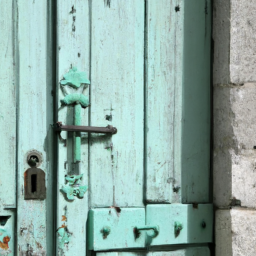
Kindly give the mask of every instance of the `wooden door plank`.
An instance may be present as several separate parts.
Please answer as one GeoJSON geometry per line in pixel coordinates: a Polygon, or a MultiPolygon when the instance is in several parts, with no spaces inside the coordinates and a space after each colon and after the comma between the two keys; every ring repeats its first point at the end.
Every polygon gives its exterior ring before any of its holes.
{"type": "Polygon", "coordinates": [[[18,182],[17,197],[17,242],[19,255],[35,254],[40,255],[52,255],[53,237],[52,203],[51,198],[52,191],[51,176],[53,171],[52,166],[52,153],[51,149],[52,141],[52,129],[50,125],[53,123],[53,110],[51,62],[49,59],[51,55],[51,39],[49,35],[48,19],[51,14],[51,10],[46,1],[42,0],[35,1],[31,0],[27,1],[17,0],[18,26],[18,54],[19,60],[17,72],[18,78],[18,120],[17,124],[18,134],[17,166],[18,172],[17,178],[18,182]],[[27,155],[32,150],[37,150],[42,155],[42,163],[39,168],[45,172],[46,182],[46,200],[24,200],[24,192],[26,188],[24,182],[24,172],[30,167],[27,162],[27,155]]]}
{"type": "Polygon", "coordinates": [[[146,121],[146,151],[147,184],[146,195],[147,202],[166,203],[182,202],[187,203],[204,203],[209,201],[209,177],[210,123],[210,49],[211,5],[210,0],[188,1],[169,1],[158,3],[149,0],[147,11],[147,36],[148,40],[147,51],[146,103],[147,108],[146,121]]]}
{"type": "Polygon", "coordinates": [[[146,128],[145,132],[146,140],[146,150],[145,155],[147,172],[146,201],[152,203],[171,203],[179,200],[179,193],[174,189],[180,187],[180,173],[175,171],[180,158],[177,153],[180,149],[180,137],[181,123],[176,121],[181,119],[181,94],[182,72],[182,48],[183,38],[182,34],[183,4],[181,0],[166,0],[160,1],[148,0],[146,17],[147,23],[146,31],[147,37],[147,43],[145,46],[147,50],[146,81],[145,95],[146,97],[146,128]]]}
{"type": "Polygon", "coordinates": [[[211,47],[211,0],[193,0],[185,2],[184,9],[184,40],[183,75],[182,128],[182,159],[181,163],[182,177],[182,185],[181,190],[183,203],[190,203],[194,202],[201,203],[209,202],[210,180],[210,89],[210,74],[211,64],[210,59],[211,47]]]}
{"type": "Polygon", "coordinates": [[[102,135],[98,136],[92,135],[90,138],[90,198],[92,207],[101,207],[114,205],[121,206],[143,206],[143,200],[143,105],[143,87],[144,39],[144,0],[132,0],[128,2],[125,0],[118,0],[116,1],[92,1],[92,30],[91,55],[92,59],[91,76],[91,117],[90,124],[93,126],[101,126],[114,125],[119,131],[111,137],[102,135]]]}
{"type": "Polygon", "coordinates": [[[1,207],[16,208],[16,87],[15,64],[15,36],[14,30],[15,28],[15,16],[12,2],[7,0],[1,1],[0,16],[0,24],[1,30],[0,47],[2,54],[2,59],[0,65],[0,110],[1,108],[0,120],[1,140],[0,155],[2,164],[0,174],[0,195],[6,195],[1,197],[0,203],[1,207]]]}
{"type": "Polygon", "coordinates": [[[8,247],[0,246],[0,255],[5,255],[5,253],[10,253],[7,255],[15,255],[15,232],[15,215],[13,210],[16,208],[16,81],[15,66],[16,62],[15,47],[15,27],[16,21],[15,12],[15,8],[12,1],[5,0],[1,1],[0,16],[0,29],[1,33],[0,42],[0,46],[2,57],[0,64],[0,107],[1,111],[0,118],[1,142],[0,153],[1,164],[0,175],[0,193],[1,197],[0,202],[0,228],[2,235],[0,236],[0,240],[3,244],[3,238],[7,236],[11,239],[8,244],[8,247]]]}
{"type": "MultiPolygon", "coordinates": [[[[79,174],[83,174],[82,184],[88,185],[88,143],[86,138],[82,139],[81,150],[81,162],[74,165],[73,150],[73,133],[62,132],[61,136],[67,140],[65,144],[62,140],[58,140],[58,151],[57,204],[57,225],[56,229],[65,230],[65,233],[57,235],[57,255],[86,255],[86,225],[88,209],[88,190],[85,194],[83,198],[77,198],[73,201],[67,200],[66,195],[60,191],[65,182],[65,175],[79,174]],[[64,225],[67,228],[60,228],[64,225]],[[63,235],[67,236],[66,240],[63,235]]],[[[61,91],[59,82],[63,79],[63,75],[68,72],[71,67],[76,67],[80,71],[86,72],[88,76],[90,64],[89,60],[90,46],[89,1],[77,0],[66,1],[60,0],[57,3],[57,88],[58,94],[57,98],[58,102],[58,120],[64,124],[74,125],[73,106],[61,106],[60,100],[64,98],[63,92],[61,91]]],[[[88,125],[88,109],[81,109],[81,125],[88,125]]],[[[85,95],[89,95],[89,87],[84,92],[85,95]]]]}

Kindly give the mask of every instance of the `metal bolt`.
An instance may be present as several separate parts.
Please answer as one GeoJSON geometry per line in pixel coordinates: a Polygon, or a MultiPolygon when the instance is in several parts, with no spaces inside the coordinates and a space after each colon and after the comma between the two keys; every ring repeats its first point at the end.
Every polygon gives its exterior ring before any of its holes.
{"type": "Polygon", "coordinates": [[[152,233],[148,233],[146,234],[152,238],[155,238],[158,234],[159,233],[159,229],[158,226],[144,226],[142,227],[135,227],[134,229],[135,239],[139,237],[140,233],[140,231],[144,230],[149,231],[147,230],[151,230],[154,232],[152,233]]]}
{"type": "Polygon", "coordinates": [[[206,224],[205,221],[201,221],[203,222],[201,224],[202,228],[206,228],[206,224]]]}
{"type": "Polygon", "coordinates": [[[180,189],[180,186],[176,186],[173,188],[173,192],[178,193],[180,189]]]}
{"type": "Polygon", "coordinates": [[[110,227],[105,226],[105,227],[102,228],[101,232],[103,236],[103,239],[106,239],[108,235],[109,235],[111,230],[110,227]]]}
{"type": "Polygon", "coordinates": [[[175,227],[174,225],[175,233],[175,237],[179,236],[180,232],[183,228],[183,225],[179,222],[175,222],[175,227]]]}

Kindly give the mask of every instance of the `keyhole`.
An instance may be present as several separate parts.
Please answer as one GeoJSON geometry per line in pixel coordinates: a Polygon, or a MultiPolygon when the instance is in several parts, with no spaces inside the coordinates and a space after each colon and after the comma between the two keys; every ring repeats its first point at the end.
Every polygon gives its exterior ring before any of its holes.
{"type": "Polygon", "coordinates": [[[1,226],[5,226],[6,223],[11,216],[0,216],[0,224],[1,226]]]}
{"type": "Polygon", "coordinates": [[[28,163],[31,167],[36,166],[39,162],[39,160],[37,156],[35,155],[31,155],[28,161],[28,163]]]}
{"type": "Polygon", "coordinates": [[[37,191],[37,175],[36,174],[32,174],[31,177],[31,192],[34,193],[37,191]]]}

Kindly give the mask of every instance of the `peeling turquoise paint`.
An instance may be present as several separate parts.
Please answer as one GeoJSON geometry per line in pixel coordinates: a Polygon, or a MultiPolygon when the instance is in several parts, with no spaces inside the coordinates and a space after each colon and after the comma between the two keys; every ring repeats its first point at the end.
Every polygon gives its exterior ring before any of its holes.
{"type": "MultiPolygon", "coordinates": [[[[75,66],[74,68],[70,69],[69,72],[64,75],[64,79],[60,81],[61,87],[65,98],[60,100],[63,106],[64,105],[70,105],[75,104],[74,109],[74,125],[81,125],[81,107],[85,108],[89,106],[89,100],[87,96],[86,96],[82,93],[85,88],[85,85],[90,83],[85,72],[79,72],[75,66]],[[71,91],[68,93],[67,87],[66,89],[65,85],[69,86],[71,91]],[[76,89],[74,93],[72,90],[76,89]]],[[[80,162],[81,160],[81,133],[77,132],[75,133],[74,134],[74,163],[80,162]]]]}
{"type": "Polygon", "coordinates": [[[88,97],[84,96],[86,95],[75,93],[67,95],[61,100],[61,102],[64,106],[65,105],[70,105],[76,103],[82,104],[80,105],[85,108],[89,106],[89,101],[88,97]]]}
{"type": "Polygon", "coordinates": [[[60,230],[57,231],[59,239],[59,246],[57,246],[61,249],[63,249],[65,244],[68,244],[69,243],[71,234],[68,232],[67,231],[67,227],[65,226],[62,227],[58,229],[60,230]]]}
{"type": "Polygon", "coordinates": [[[0,255],[7,255],[12,252],[11,251],[9,247],[9,246],[8,242],[9,243],[11,239],[11,236],[8,231],[5,230],[7,229],[0,228],[0,255]]]}
{"type": "Polygon", "coordinates": [[[80,185],[81,180],[83,176],[83,174],[80,175],[78,175],[66,176],[65,178],[68,183],[69,184],[65,184],[67,185],[62,186],[61,191],[66,194],[67,198],[70,200],[74,200],[75,195],[76,196],[82,198],[83,198],[84,195],[88,188],[87,186],[80,185]]]}
{"type": "Polygon", "coordinates": [[[87,76],[85,72],[79,72],[76,67],[73,67],[73,68],[69,70],[69,72],[64,75],[64,79],[59,82],[63,85],[70,85],[72,87],[77,89],[78,88],[82,85],[80,84],[90,84],[90,82],[87,78],[87,76]]]}

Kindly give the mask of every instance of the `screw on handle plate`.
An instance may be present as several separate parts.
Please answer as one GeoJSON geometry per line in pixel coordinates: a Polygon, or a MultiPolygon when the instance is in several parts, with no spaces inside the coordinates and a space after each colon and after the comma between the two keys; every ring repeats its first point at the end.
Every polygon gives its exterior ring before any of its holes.
{"type": "Polygon", "coordinates": [[[176,237],[178,237],[180,233],[183,228],[182,222],[181,224],[180,222],[176,221],[174,226],[175,236],[176,237]]]}
{"type": "Polygon", "coordinates": [[[159,230],[158,226],[144,226],[142,227],[135,227],[133,231],[134,231],[135,239],[139,238],[141,232],[139,231],[143,231],[146,230],[146,231],[150,230],[154,231],[151,233],[147,233],[147,234],[149,237],[154,238],[159,234],[159,230]]]}

